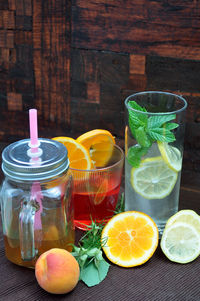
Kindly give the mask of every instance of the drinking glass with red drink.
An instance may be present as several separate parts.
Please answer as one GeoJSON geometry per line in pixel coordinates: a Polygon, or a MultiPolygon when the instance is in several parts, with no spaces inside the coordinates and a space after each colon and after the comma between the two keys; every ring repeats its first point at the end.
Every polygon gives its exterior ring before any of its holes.
{"type": "Polygon", "coordinates": [[[107,222],[113,215],[118,201],[118,197],[120,189],[123,165],[124,158],[124,154],[121,148],[117,145],[113,145],[113,149],[109,159],[106,165],[104,166],[89,170],[76,169],[70,168],[73,174],[74,182],[73,194],[74,208],[74,220],[75,226],[81,229],[85,230],[86,226],[90,225],[92,221],[99,222],[107,222]]]}
{"type": "Polygon", "coordinates": [[[83,134],[76,139],[69,137],[55,137],[52,139],[60,142],[65,145],[68,151],[69,164],[71,172],[73,176],[73,197],[75,220],[75,226],[84,230],[88,228],[92,221],[99,222],[107,222],[113,215],[117,205],[120,188],[122,173],[124,158],[124,152],[120,147],[116,145],[114,136],[109,131],[101,129],[95,129],[83,134]]]}

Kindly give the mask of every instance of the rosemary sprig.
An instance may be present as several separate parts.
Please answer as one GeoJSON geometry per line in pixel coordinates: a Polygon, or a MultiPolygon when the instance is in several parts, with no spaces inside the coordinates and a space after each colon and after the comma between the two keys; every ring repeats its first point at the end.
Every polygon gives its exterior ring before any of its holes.
{"type": "MultiPolygon", "coordinates": [[[[102,241],[101,236],[102,231],[106,223],[106,222],[97,223],[97,222],[92,220],[90,225],[83,225],[88,229],[79,241],[78,246],[73,245],[73,250],[72,254],[78,262],[80,267],[80,278],[88,287],[93,286],[99,284],[103,280],[104,280],[108,272],[110,264],[106,262],[103,256],[101,248],[103,244],[104,246],[108,240],[102,241]]],[[[124,194],[122,194],[121,198],[117,205],[116,210],[115,208],[114,215],[124,211],[124,194]]]]}
{"type": "Polygon", "coordinates": [[[125,208],[125,207],[124,192],[123,194],[122,192],[121,197],[117,204],[116,208],[114,212],[115,215],[120,213],[123,212],[124,212],[125,208]]]}

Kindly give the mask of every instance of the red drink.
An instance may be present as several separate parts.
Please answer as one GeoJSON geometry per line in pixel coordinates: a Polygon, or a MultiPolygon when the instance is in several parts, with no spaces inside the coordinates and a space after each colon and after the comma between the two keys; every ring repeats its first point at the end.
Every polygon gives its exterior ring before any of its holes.
{"type": "Polygon", "coordinates": [[[115,210],[118,199],[118,196],[120,188],[120,184],[113,188],[113,184],[109,190],[109,185],[105,191],[97,191],[96,193],[92,191],[90,192],[74,192],[73,197],[74,202],[75,218],[74,222],[75,226],[86,231],[86,227],[83,225],[90,225],[92,220],[96,222],[108,221],[113,215],[115,210]]]}
{"type": "Polygon", "coordinates": [[[91,224],[91,221],[97,222],[107,222],[114,214],[115,209],[117,204],[121,181],[123,162],[124,157],[123,152],[117,145],[113,145],[112,155],[109,153],[107,157],[109,158],[109,161],[105,163],[105,153],[107,152],[106,143],[98,143],[98,152],[95,148],[91,148],[90,152],[91,152],[98,157],[103,160],[104,165],[100,167],[89,170],[79,169],[71,169],[74,181],[73,193],[74,209],[74,223],[76,227],[84,230],[88,230],[87,226],[91,224]]]}

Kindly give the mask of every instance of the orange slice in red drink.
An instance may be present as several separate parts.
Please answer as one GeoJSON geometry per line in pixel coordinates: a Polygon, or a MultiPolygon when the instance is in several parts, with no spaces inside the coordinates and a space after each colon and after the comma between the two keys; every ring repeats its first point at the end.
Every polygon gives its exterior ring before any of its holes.
{"type": "Polygon", "coordinates": [[[108,189],[108,181],[107,179],[103,179],[103,180],[98,189],[95,195],[94,202],[93,200],[94,205],[98,205],[102,203],[106,196],[108,189]]]}

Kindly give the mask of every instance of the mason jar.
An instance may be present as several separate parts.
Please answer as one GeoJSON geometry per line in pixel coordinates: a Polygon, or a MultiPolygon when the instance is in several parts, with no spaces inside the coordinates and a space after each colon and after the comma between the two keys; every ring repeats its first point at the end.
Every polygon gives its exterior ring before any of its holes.
{"type": "Polygon", "coordinates": [[[0,193],[1,205],[1,210],[5,251],[6,257],[12,262],[16,264],[28,267],[34,267],[37,258],[44,252],[52,248],[62,248],[71,251],[74,240],[74,212],[72,198],[72,176],[69,170],[69,163],[67,150],[65,146],[58,142],[53,140],[40,138],[39,143],[37,148],[33,150],[30,147],[30,139],[25,139],[11,144],[4,149],[2,155],[2,168],[5,178],[2,184],[0,193]]]}

